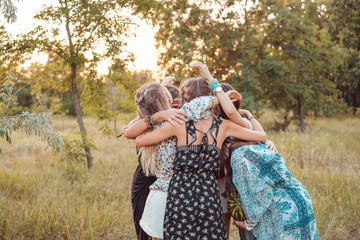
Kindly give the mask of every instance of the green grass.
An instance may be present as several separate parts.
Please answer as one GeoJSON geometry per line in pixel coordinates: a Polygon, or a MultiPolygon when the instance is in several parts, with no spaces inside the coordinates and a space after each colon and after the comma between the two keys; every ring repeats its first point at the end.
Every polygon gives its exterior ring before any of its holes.
{"type": "MultiPolygon", "coordinates": [[[[133,173],[137,164],[134,144],[131,140],[102,137],[97,130],[96,121],[91,118],[85,118],[89,136],[99,149],[93,152],[95,158],[93,168],[88,172],[85,162],[77,162],[61,161],[59,156],[53,155],[49,149],[45,150],[46,145],[36,138],[30,138],[21,133],[14,133],[13,144],[9,145],[1,138],[0,143],[3,151],[0,155],[0,239],[135,239],[130,198],[130,191],[133,173]]],[[[281,154],[286,160],[293,174],[304,184],[312,198],[318,227],[321,239],[360,239],[360,150],[358,146],[360,141],[360,120],[354,118],[342,119],[326,119],[310,120],[307,134],[298,133],[293,126],[289,132],[268,132],[268,138],[275,142],[281,154]]],[[[75,137],[78,130],[75,119],[65,117],[64,121],[56,120],[55,125],[62,135],[75,137]]],[[[238,239],[236,228],[231,226],[231,239],[238,239]]]]}

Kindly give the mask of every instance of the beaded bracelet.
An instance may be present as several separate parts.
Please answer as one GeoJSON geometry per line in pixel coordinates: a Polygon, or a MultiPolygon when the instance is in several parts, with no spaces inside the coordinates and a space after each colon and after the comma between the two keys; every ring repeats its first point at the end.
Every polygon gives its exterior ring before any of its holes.
{"type": "Polygon", "coordinates": [[[220,85],[217,79],[215,78],[210,82],[211,92],[214,93],[215,88],[219,86],[220,86],[220,85]]]}
{"type": "Polygon", "coordinates": [[[144,121],[145,119],[145,123],[149,126],[148,127],[152,128],[153,126],[152,119],[152,115],[148,115],[150,116],[145,116],[144,121]]]}
{"type": "Polygon", "coordinates": [[[216,104],[216,102],[215,97],[211,96],[210,95],[210,99],[212,100],[212,106],[210,107],[214,108],[216,104]]]}
{"type": "Polygon", "coordinates": [[[148,118],[149,123],[152,129],[153,126],[152,115],[149,115],[148,118]]]}

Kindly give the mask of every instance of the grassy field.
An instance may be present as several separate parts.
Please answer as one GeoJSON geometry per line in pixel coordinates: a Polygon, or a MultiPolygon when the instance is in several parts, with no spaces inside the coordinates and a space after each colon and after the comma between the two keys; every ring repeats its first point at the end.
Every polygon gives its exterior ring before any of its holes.
{"type": "MultiPolygon", "coordinates": [[[[3,151],[0,155],[0,239],[135,239],[130,198],[130,191],[133,173],[137,164],[134,143],[124,138],[119,139],[104,137],[97,131],[95,119],[86,117],[85,121],[90,137],[99,150],[94,151],[94,167],[88,172],[85,162],[72,162],[62,160],[48,149],[44,151],[46,145],[36,138],[30,138],[21,133],[14,133],[13,144],[9,145],[1,138],[0,143],[3,151]]],[[[308,134],[299,134],[294,126],[287,132],[267,132],[268,138],[274,141],[295,177],[303,183],[312,197],[319,233],[321,239],[360,239],[360,120],[353,118],[345,119],[328,119],[308,120],[308,134]]],[[[55,126],[63,136],[76,136],[78,129],[75,119],[66,118],[64,122],[56,119],[55,126]]],[[[231,226],[231,239],[238,239],[236,228],[231,226]]],[[[270,126],[269,121],[263,118],[264,126],[270,126]]],[[[126,123],[122,120],[120,127],[126,123]]]]}

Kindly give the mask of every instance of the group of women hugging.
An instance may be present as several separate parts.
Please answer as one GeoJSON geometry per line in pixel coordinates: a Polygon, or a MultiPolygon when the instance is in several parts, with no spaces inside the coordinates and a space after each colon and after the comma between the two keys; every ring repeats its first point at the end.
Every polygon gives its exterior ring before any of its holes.
{"type": "Polygon", "coordinates": [[[183,81],[179,89],[171,85],[174,78],[166,77],[161,85],[155,82],[146,84],[138,89],[135,97],[138,113],[138,117],[129,123],[124,129],[125,136],[136,140],[139,163],[134,175],[131,195],[134,221],[138,239],[173,239],[220,240],[229,238],[230,217],[227,208],[228,189],[235,188],[239,193],[246,217],[244,221],[233,221],[239,229],[241,239],[319,239],[310,196],[300,182],[294,178],[283,159],[278,153],[273,143],[267,141],[266,134],[260,124],[249,111],[240,109],[242,96],[227,84],[221,84],[212,77],[206,65],[202,63],[191,64],[201,76],[183,81]]]}

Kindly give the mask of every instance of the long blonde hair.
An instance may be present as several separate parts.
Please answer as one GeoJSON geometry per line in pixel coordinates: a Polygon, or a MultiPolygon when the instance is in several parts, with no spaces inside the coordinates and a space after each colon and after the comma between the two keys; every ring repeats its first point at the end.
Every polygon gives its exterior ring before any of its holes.
{"type": "MultiPolygon", "coordinates": [[[[154,114],[159,111],[166,110],[170,109],[170,105],[172,101],[172,97],[166,88],[157,83],[152,82],[152,83],[145,84],[137,90],[135,97],[135,101],[137,106],[137,110],[140,118],[144,118],[150,115],[154,114]]],[[[155,175],[158,170],[155,159],[157,150],[155,145],[151,145],[153,146],[140,147],[138,153],[143,170],[146,176],[155,175]]]]}

